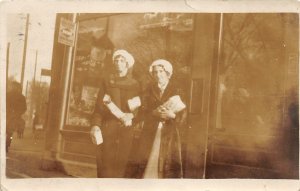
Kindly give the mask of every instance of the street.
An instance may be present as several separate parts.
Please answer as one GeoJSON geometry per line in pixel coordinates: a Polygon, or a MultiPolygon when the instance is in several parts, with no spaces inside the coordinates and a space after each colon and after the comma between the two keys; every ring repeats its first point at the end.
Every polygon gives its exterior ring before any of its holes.
{"type": "Polygon", "coordinates": [[[19,139],[16,132],[14,133],[12,143],[8,153],[6,157],[6,174],[7,178],[41,178],[58,177],[62,177],[67,178],[65,177],[71,177],[59,171],[45,171],[40,168],[42,160],[41,160],[43,155],[45,139],[44,138],[44,133],[40,131],[38,139],[33,137],[32,129],[30,127],[26,127],[24,133],[23,139],[19,139]]]}

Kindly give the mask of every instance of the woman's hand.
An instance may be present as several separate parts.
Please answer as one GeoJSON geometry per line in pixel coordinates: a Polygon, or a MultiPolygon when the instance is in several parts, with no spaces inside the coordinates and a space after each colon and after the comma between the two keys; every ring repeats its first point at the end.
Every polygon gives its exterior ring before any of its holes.
{"type": "Polygon", "coordinates": [[[132,126],[132,120],[134,117],[135,116],[131,113],[125,113],[125,114],[121,119],[122,122],[125,127],[127,127],[132,126]]]}
{"type": "Polygon", "coordinates": [[[169,110],[165,109],[167,110],[161,111],[160,116],[161,114],[161,118],[166,119],[175,119],[176,115],[175,113],[170,110],[169,110]]]}
{"type": "Polygon", "coordinates": [[[167,120],[168,119],[175,119],[176,115],[175,113],[170,110],[167,109],[163,107],[158,107],[157,109],[153,110],[152,114],[157,117],[167,120]]]}
{"type": "Polygon", "coordinates": [[[159,110],[157,109],[156,109],[152,111],[152,115],[160,118],[161,116],[161,114],[159,110]]]}

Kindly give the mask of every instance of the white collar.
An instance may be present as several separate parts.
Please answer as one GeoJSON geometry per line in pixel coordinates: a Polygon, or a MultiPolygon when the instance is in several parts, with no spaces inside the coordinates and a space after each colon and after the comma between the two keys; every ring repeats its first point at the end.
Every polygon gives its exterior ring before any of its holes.
{"type": "Polygon", "coordinates": [[[163,92],[166,88],[169,82],[168,80],[165,84],[159,84],[158,82],[158,88],[163,92]]]}

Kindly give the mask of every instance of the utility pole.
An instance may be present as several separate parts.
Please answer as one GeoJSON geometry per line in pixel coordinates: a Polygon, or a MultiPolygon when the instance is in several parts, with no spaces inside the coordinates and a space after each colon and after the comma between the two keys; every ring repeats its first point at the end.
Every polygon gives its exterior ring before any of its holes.
{"type": "Polygon", "coordinates": [[[29,83],[27,79],[26,85],[25,96],[27,99],[28,95],[28,83],[29,83]]]}
{"type": "MultiPolygon", "coordinates": [[[[33,81],[32,86],[32,91],[31,98],[33,98],[37,95],[36,92],[37,94],[36,87],[36,76],[37,62],[38,50],[36,50],[35,62],[34,73],[33,81]]],[[[33,109],[34,108],[36,108],[36,99],[34,99],[33,109]]]]}
{"type": "Polygon", "coordinates": [[[30,110],[30,115],[31,117],[29,118],[30,122],[31,125],[32,123],[32,118],[34,109],[35,110],[37,111],[36,107],[37,103],[36,98],[37,94],[36,87],[36,74],[37,64],[38,50],[36,50],[35,63],[34,69],[34,73],[33,80],[31,86],[30,103],[30,107],[29,112],[30,110]]]}
{"type": "Polygon", "coordinates": [[[35,63],[34,73],[33,84],[34,89],[35,87],[36,73],[37,63],[38,50],[36,50],[35,63]]]}
{"type": "Polygon", "coordinates": [[[28,34],[29,22],[29,14],[27,14],[26,18],[26,22],[25,37],[24,41],[23,56],[22,63],[21,78],[21,85],[23,91],[24,75],[25,67],[26,59],[27,43],[28,34]]]}

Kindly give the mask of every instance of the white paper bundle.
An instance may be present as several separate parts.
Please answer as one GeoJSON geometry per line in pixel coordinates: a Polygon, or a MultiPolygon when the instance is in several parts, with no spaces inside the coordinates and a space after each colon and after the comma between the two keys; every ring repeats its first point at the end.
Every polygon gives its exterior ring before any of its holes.
{"type": "Polygon", "coordinates": [[[118,118],[119,119],[120,119],[125,115],[111,100],[110,96],[106,94],[105,95],[103,99],[103,101],[104,103],[114,116],[118,118]]]}
{"type": "Polygon", "coordinates": [[[174,112],[175,113],[177,113],[181,111],[186,108],[186,106],[182,101],[179,95],[175,95],[168,99],[168,101],[163,104],[162,107],[163,107],[174,112]]]}
{"type": "Polygon", "coordinates": [[[128,104],[130,111],[134,111],[136,109],[141,106],[141,101],[139,96],[137,96],[133,98],[128,100],[128,104]]]}
{"type": "Polygon", "coordinates": [[[101,130],[98,126],[94,126],[91,130],[90,135],[93,143],[97,145],[101,145],[99,144],[103,143],[103,139],[101,130]]]}

